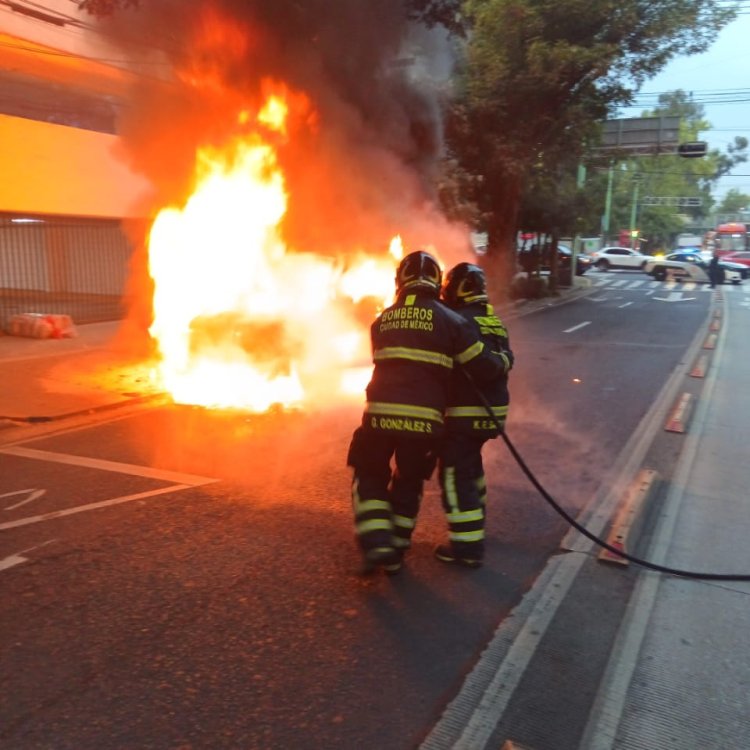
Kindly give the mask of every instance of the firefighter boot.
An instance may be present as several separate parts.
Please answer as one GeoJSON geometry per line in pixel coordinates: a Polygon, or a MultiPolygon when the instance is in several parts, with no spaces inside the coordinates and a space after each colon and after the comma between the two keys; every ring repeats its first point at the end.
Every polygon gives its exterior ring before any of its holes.
{"type": "Polygon", "coordinates": [[[476,554],[473,556],[469,553],[458,553],[450,545],[438,545],[434,551],[435,557],[442,562],[449,564],[453,564],[469,568],[476,569],[482,567],[482,557],[476,554]]]}
{"type": "Polygon", "coordinates": [[[396,575],[401,571],[403,566],[404,550],[399,549],[395,549],[395,556],[391,561],[383,564],[382,566],[385,573],[390,576],[396,575]]]}
{"type": "Polygon", "coordinates": [[[382,567],[386,573],[393,575],[401,570],[402,562],[402,554],[392,546],[387,546],[370,548],[364,552],[364,558],[362,568],[362,575],[368,575],[372,573],[379,567],[382,567]]]}

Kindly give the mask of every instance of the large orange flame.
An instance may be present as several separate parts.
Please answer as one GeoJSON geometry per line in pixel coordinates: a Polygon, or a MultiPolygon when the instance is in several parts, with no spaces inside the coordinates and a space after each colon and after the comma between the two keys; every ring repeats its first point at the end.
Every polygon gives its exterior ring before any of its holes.
{"type": "Polygon", "coordinates": [[[292,252],[283,242],[279,227],[287,208],[286,185],[271,138],[287,136],[288,105],[283,89],[269,96],[254,115],[246,107],[237,118],[247,133],[220,148],[206,146],[198,151],[195,168],[195,188],[182,207],[165,208],[156,217],[149,236],[149,268],[154,284],[152,337],[156,340],[160,357],[157,376],[160,385],[180,403],[263,411],[276,404],[290,406],[336,398],[343,393],[361,391],[369,370],[369,331],[356,314],[356,304],[369,297],[384,306],[393,294],[394,261],[404,253],[397,237],[392,243],[389,256],[360,253],[342,262],[309,253],[292,252]]]}

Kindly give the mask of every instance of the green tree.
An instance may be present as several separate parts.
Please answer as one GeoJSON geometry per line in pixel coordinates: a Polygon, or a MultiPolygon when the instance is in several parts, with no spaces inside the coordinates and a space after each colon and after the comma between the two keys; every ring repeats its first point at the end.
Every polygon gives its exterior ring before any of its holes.
{"type": "Polygon", "coordinates": [[[750,211],[750,195],[742,192],[736,189],[731,189],[725,195],[723,199],[716,209],[718,213],[727,214],[736,214],[745,211],[750,211]]]}
{"type": "Polygon", "coordinates": [[[525,189],[533,169],[555,170],[560,162],[580,155],[597,134],[597,122],[606,119],[613,106],[628,102],[637,88],[677,54],[690,54],[706,49],[718,31],[734,14],[717,0],[598,0],[466,0],[463,10],[470,29],[463,52],[457,96],[449,120],[448,139],[452,152],[467,171],[482,176],[481,187],[474,196],[482,210],[489,237],[487,263],[489,275],[502,284],[512,270],[514,235],[525,189]]]}
{"type": "Polygon", "coordinates": [[[717,153],[717,161],[715,179],[716,180],[732,171],[739,164],[747,162],[748,158],[748,139],[741,136],[735,136],[733,142],[727,146],[727,154],[717,153]]]}
{"type": "MultiPolygon", "coordinates": [[[[725,154],[714,148],[703,158],[685,159],[673,154],[640,156],[618,162],[613,171],[612,209],[609,240],[617,241],[617,230],[630,228],[631,216],[635,213],[637,226],[651,251],[670,247],[680,232],[689,231],[701,232],[711,227],[711,214],[714,201],[712,194],[718,179],[729,170],[746,159],[747,140],[739,137],[725,154]],[[701,204],[693,207],[681,207],[666,205],[643,205],[645,197],[664,198],[681,197],[699,199],[701,204]],[[639,204],[633,212],[635,177],[639,180],[639,204]]],[[[705,116],[704,107],[694,101],[682,89],[660,95],[658,106],[652,110],[643,112],[642,117],[676,116],[680,118],[680,142],[701,140],[701,133],[711,127],[705,116]]],[[[599,172],[589,185],[599,205],[604,206],[606,189],[605,168],[600,163],[599,172]]]]}

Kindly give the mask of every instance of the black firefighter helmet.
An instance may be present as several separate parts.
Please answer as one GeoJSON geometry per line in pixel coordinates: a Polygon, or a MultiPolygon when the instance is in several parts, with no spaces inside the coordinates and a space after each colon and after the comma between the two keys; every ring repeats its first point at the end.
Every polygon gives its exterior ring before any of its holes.
{"type": "Polygon", "coordinates": [[[406,289],[423,289],[431,291],[437,296],[441,288],[442,274],[440,267],[436,259],[430,254],[421,250],[406,255],[401,261],[397,269],[395,282],[397,294],[406,289]]]}
{"type": "Polygon", "coordinates": [[[475,302],[486,302],[488,299],[485,275],[483,269],[476,265],[466,262],[462,262],[453,267],[446,275],[445,282],[442,288],[442,299],[448,305],[454,307],[475,302]]]}

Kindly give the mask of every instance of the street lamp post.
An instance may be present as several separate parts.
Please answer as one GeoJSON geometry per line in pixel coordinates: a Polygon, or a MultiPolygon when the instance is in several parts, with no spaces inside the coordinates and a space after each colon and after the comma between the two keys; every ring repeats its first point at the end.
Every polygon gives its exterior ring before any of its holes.
{"type": "Polygon", "coordinates": [[[605,209],[601,223],[601,229],[603,237],[603,240],[605,247],[608,243],[608,238],[610,227],[610,222],[612,198],[612,193],[614,173],[614,166],[612,161],[610,164],[608,171],[608,179],[607,190],[605,200],[605,209]]]}

